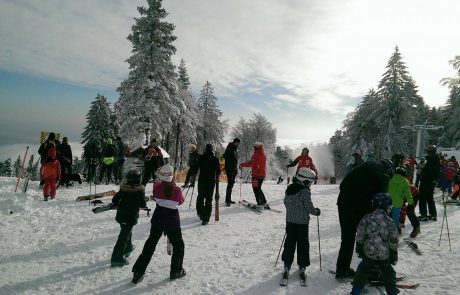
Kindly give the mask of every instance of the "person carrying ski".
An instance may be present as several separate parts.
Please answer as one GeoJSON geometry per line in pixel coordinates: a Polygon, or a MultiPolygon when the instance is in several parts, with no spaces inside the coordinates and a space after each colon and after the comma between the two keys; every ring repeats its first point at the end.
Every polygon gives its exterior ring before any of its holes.
{"type": "Polygon", "coordinates": [[[358,266],[356,273],[353,280],[353,286],[350,295],[360,295],[368,279],[377,265],[380,270],[382,278],[388,295],[395,295],[399,293],[396,287],[396,274],[392,266],[397,264],[398,258],[398,234],[392,219],[388,215],[391,210],[392,204],[392,197],[386,193],[378,193],[372,199],[372,206],[376,209],[371,213],[367,214],[360,222],[357,230],[356,241],[356,251],[358,255],[362,260],[358,266]]]}
{"type": "Polygon", "coordinates": [[[196,206],[197,214],[201,221],[203,226],[209,223],[209,221],[212,209],[212,202],[214,189],[218,180],[220,173],[220,166],[218,158],[214,155],[213,148],[212,144],[207,144],[205,148],[205,152],[199,157],[198,166],[199,171],[198,188],[198,195],[196,201],[196,206]]]}
{"type": "Polygon", "coordinates": [[[126,258],[130,256],[135,247],[132,243],[132,230],[138,221],[140,208],[146,208],[145,191],[145,187],[141,183],[141,173],[137,170],[130,170],[126,175],[126,181],[120,185],[120,190],[114,196],[112,200],[113,206],[118,207],[115,219],[120,225],[120,232],[112,253],[111,260],[111,267],[121,267],[129,264],[126,258]]]}
{"type": "Polygon", "coordinates": [[[238,171],[238,147],[241,142],[240,138],[235,138],[232,142],[228,144],[223,155],[225,162],[225,170],[227,178],[226,198],[225,199],[226,206],[229,206],[235,202],[231,200],[232,191],[238,171]]]}
{"type": "Polygon", "coordinates": [[[182,238],[178,206],[182,204],[185,200],[180,187],[176,185],[173,178],[174,170],[171,165],[167,164],[159,169],[159,175],[160,183],[155,183],[153,187],[153,197],[157,204],[151,220],[151,228],[149,236],[145,243],[142,252],[136,261],[132,269],[133,273],[132,283],[136,284],[142,281],[147,267],[155,251],[157,243],[164,232],[171,243],[173,248],[171,260],[170,275],[170,280],[174,280],[186,275],[183,265],[184,251],[184,242],[182,238]]]}
{"type": "Polygon", "coordinates": [[[55,199],[57,187],[57,183],[61,180],[61,169],[60,164],[56,157],[57,152],[55,147],[53,145],[48,151],[48,157],[43,161],[41,169],[41,176],[44,182],[43,191],[44,201],[48,201],[48,198],[55,199]]]}
{"type": "Polygon", "coordinates": [[[252,173],[252,186],[255,197],[258,207],[263,208],[269,209],[270,208],[268,204],[264,194],[261,188],[266,175],[266,156],[263,149],[263,144],[260,142],[254,142],[254,152],[252,156],[250,161],[243,163],[239,165],[240,169],[243,167],[251,167],[252,173]]]}
{"type": "Polygon", "coordinates": [[[420,215],[418,218],[420,221],[437,220],[437,213],[433,195],[435,186],[438,179],[439,172],[440,168],[440,162],[439,157],[436,153],[437,149],[435,145],[429,145],[426,150],[427,154],[426,159],[426,164],[422,171],[420,180],[421,180],[419,192],[420,192],[419,207],[419,211],[420,215]],[[429,217],[427,213],[427,208],[428,206],[429,217]]]}
{"type": "Polygon", "coordinates": [[[400,220],[401,210],[404,200],[408,202],[409,206],[413,207],[414,203],[412,197],[410,189],[410,185],[406,177],[406,169],[402,166],[400,166],[395,169],[395,173],[390,180],[388,188],[388,193],[391,197],[393,206],[391,210],[391,216],[399,234],[401,234],[400,220]]]}
{"type": "Polygon", "coordinates": [[[314,181],[315,185],[318,178],[318,173],[312,159],[309,155],[309,149],[306,147],[302,149],[301,155],[296,158],[293,162],[285,166],[287,167],[287,168],[296,166],[297,164],[297,172],[300,168],[304,167],[308,168],[314,171],[316,176],[315,183],[314,181]]]}
{"type": "MultiPolygon", "coordinates": [[[[112,175],[114,164],[115,159],[117,152],[116,147],[112,144],[112,140],[113,139],[109,138],[106,141],[106,145],[103,150],[102,155],[102,163],[99,176],[99,183],[101,183],[103,179],[105,172],[107,177],[106,184],[107,184],[112,181],[112,175]]],[[[115,174],[115,181],[117,181],[117,178],[115,174]]]]}
{"type": "Polygon", "coordinates": [[[71,146],[68,143],[68,139],[67,137],[63,137],[63,141],[62,142],[57,148],[57,156],[59,163],[60,161],[62,179],[60,183],[66,185],[66,187],[69,187],[70,183],[70,177],[72,173],[72,168],[73,158],[71,146]]]}
{"type": "Polygon", "coordinates": [[[364,216],[372,211],[371,197],[380,192],[387,192],[389,180],[393,175],[393,166],[391,160],[385,159],[380,162],[374,161],[366,162],[353,170],[343,179],[340,185],[340,191],[337,201],[339,220],[341,231],[341,243],[336,265],[336,279],[340,281],[345,280],[354,276],[354,270],[350,268],[353,252],[357,227],[360,221],[364,216]]]}
{"type": "Polygon", "coordinates": [[[188,161],[189,167],[183,187],[183,188],[188,187],[194,187],[195,185],[195,180],[199,169],[198,164],[199,156],[196,145],[192,144],[190,146],[189,160],[188,161]]]}
{"type": "Polygon", "coordinates": [[[309,225],[310,215],[319,216],[321,212],[319,208],[315,208],[312,202],[311,197],[310,186],[316,180],[316,175],[314,171],[305,167],[303,167],[298,170],[296,175],[293,179],[293,183],[288,186],[285,193],[284,203],[286,208],[286,235],[282,257],[284,264],[284,268],[283,279],[287,279],[294,259],[294,254],[297,247],[297,263],[299,267],[301,280],[305,281],[306,277],[305,270],[310,265],[309,244],[309,225]]]}
{"type": "Polygon", "coordinates": [[[145,186],[152,178],[155,179],[155,174],[159,168],[165,164],[161,150],[158,146],[158,141],[154,138],[150,141],[150,145],[143,151],[144,166],[144,170],[142,180],[142,184],[145,186]]]}

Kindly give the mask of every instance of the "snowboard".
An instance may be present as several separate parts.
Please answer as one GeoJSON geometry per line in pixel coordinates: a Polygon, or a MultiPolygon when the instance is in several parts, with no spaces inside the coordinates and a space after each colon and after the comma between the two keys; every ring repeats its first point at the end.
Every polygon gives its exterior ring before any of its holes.
{"type": "Polygon", "coordinates": [[[100,198],[105,197],[107,197],[114,196],[116,192],[114,191],[116,190],[110,190],[110,191],[93,194],[88,195],[80,196],[76,198],[76,201],[91,200],[100,198]]]}
{"type": "Polygon", "coordinates": [[[23,185],[23,193],[26,193],[28,188],[28,185],[30,177],[33,167],[33,163],[34,157],[33,153],[30,157],[27,169],[26,170],[26,176],[23,185]]]}

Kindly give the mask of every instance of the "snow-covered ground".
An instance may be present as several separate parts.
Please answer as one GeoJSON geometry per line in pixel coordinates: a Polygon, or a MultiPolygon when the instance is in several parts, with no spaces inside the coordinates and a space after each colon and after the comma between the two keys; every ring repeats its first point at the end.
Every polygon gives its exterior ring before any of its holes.
{"type": "MultiPolygon", "coordinates": [[[[115,210],[94,215],[87,201],[75,202],[76,196],[89,194],[89,186],[76,184],[75,188],[58,190],[57,200],[43,203],[38,183],[32,182],[27,194],[13,193],[16,179],[0,177],[0,294],[342,294],[349,294],[351,285],[337,282],[327,270],[334,269],[340,242],[340,231],[335,203],[338,192],[338,185],[315,185],[312,189],[314,204],[323,211],[319,219],[321,240],[322,272],[319,265],[317,221],[313,216],[310,225],[310,245],[311,265],[308,269],[308,288],[299,286],[297,268],[292,269],[288,288],[279,286],[282,263],[273,268],[284,233],[285,217],[282,199],[285,186],[264,182],[263,189],[272,207],[282,210],[282,214],[266,211],[259,215],[243,207],[221,207],[221,220],[203,227],[196,216],[194,203],[189,211],[190,191],[185,204],[180,210],[185,250],[184,268],[188,271],[185,278],[169,282],[170,257],[166,253],[166,240],[162,238],[148,268],[144,281],[138,285],[131,284],[132,275],[131,267],[141,250],[150,230],[149,219],[142,210],[138,226],[134,228],[133,239],[136,249],[129,259],[131,265],[121,268],[110,268],[110,256],[119,231],[119,225],[114,221],[115,210]]],[[[437,198],[439,219],[435,222],[422,223],[422,233],[416,240],[424,255],[418,256],[401,241],[399,251],[399,262],[396,268],[398,275],[408,276],[405,282],[422,284],[417,290],[401,290],[401,294],[458,294],[458,283],[460,279],[460,253],[458,249],[460,240],[460,206],[447,207],[452,253],[449,249],[446,231],[442,237],[441,246],[438,245],[444,209],[437,198]]],[[[243,199],[254,200],[250,184],[242,184],[243,199]]],[[[412,226],[407,222],[401,238],[408,237],[412,226]]],[[[117,188],[113,186],[98,186],[98,192],[117,188]]],[[[239,200],[239,184],[235,184],[234,199],[239,200]]],[[[369,288],[369,294],[382,294],[375,288],[369,288]]],[[[355,256],[352,263],[353,269],[357,266],[359,259],[355,256]]],[[[225,184],[221,184],[220,191],[225,192],[225,184]]],[[[104,198],[105,204],[111,199],[104,198]]]]}

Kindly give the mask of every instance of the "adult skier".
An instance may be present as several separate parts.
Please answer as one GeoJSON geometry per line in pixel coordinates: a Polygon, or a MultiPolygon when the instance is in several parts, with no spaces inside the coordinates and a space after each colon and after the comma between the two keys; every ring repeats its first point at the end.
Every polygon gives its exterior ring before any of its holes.
{"type": "Polygon", "coordinates": [[[134,249],[132,242],[132,229],[137,224],[139,216],[139,208],[146,208],[145,195],[145,189],[143,185],[141,185],[141,173],[137,170],[130,170],[126,175],[126,183],[121,184],[119,192],[115,194],[112,200],[113,205],[118,207],[115,219],[120,225],[120,232],[112,253],[111,262],[111,267],[121,267],[130,263],[126,260],[134,249]]]}
{"type": "Polygon", "coordinates": [[[63,136],[63,140],[61,144],[57,147],[58,155],[59,156],[57,156],[61,166],[61,173],[62,177],[61,184],[63,184],[67,186],[65,187],[69,187],[70,183],[70,179],[72,172],[72,168],[73,158],[71,146],[68,143],[68,138],[63,136]]]}
{"type": "Polygon", "coordinates": [[[227,177],[227,181],[226,196],[225,201],[227,207],[236,202],[231,200],[232,191],[238,171],[238,147],[241,142],[240,138],[235,138],[232,142],[228,144],[224,153],[223,156],[225,160],[225,170],[227,177]]]}
{"type": "Polygon", "coordinates": [[[297,164],[297,172],[300,168],[304,167],[308,168],[314,171],[316,176],[315,183],[314,181],[315,185],[318,178],[318,173],[312,159],[309,155],[309,149],[306,147],[302,149],[301,155],[296,158],[293,162],[285,166],[287,167],[287,168],[296,166],[297,164]]]}
{"type": "Polygon", "coordinates": [[[183,269],[184,247],[184,242],[182,237],[178,207],[184,202],[184,198],[181,188],[175,184],[173,180],[174,170],[171,165],[167,164],[159,169],[159,178],[161,182],[154,184],[153,195],[157,205],[154,211],[151,221],[151,228],[149,237],[146,241],[141,254],[136,261],[133,267],[133,276],[132,283],[136,284],[142,281],[147,267],[155,251],[156,245],[164,232],[173,246],[170,270],[170,280],[174,280],[181,277],[185,276],[187,272],[183,269]]]}
{"type": "Polygon", "coordinates": [[[85,144],[84,148],[83,157],[84,157],[87,170],[87,174],[86,179],[87,177],[88,182],[95,181],[96,181],[96,175],[97,167],[100,156],[100,150],[98,140],[95,139],[91,139],[85,144]]]}
{"type": "MultiPolygon", "coordinates": [[[[106,174],[106,184],[110,184],[108,183],[112,181],[112,175],[115,159],[117,152],[116,147],[113,145],[111,137],[106,140],[106,144],[102,152],[102,162],[99,177],[99,183],[101,183],[103,179],[104,175],[105,172],[106,174]]],[[[115,181],[117,181],[117,177],[115,175],[115,181]]]]}
{"type": "Polygon", "coordinates": [[[420,179],[419,200],[419,211],[420,215],[418,219],[421,221],[425,221],[430,220],[437,221],[437,213],[433,195],[435,186],[438,179],[440,167],[440,162],[439,157],[436,153],[437,149],[435,145],[429,145],[426,149],[427,154],[426,159],[426,163],[422,171],[420,179]],[[427,208],[428,206],[429,217],[427,213],[427,208]]]}
{"type": "Polygon", "coordinates": [[[371,201],[373,196],[380,192],[387,192],[389,180],[393,175],[393,166],[390,160],[386,159],[380,162],[374,161],[366,162],[353,170],[344,178],[340,185],[340,192],[337,200],[339,219],[341,230],[341,243],[336,266],[336,279],[340,281],[345,279],[352,278],[355,273],[350,267],[354,246],[357,227],[360,221],[364,216],[372,211],[371,201]]]}
{"type": "Polygon", "coordinates": [[[268,209],[270,208],[268,204],[264,194],[261,188],[266,175],[266,156],[263,149],[263,143],[259,142],[254,142],[254,152],[252,156],[250,161],[240,164],[240,169],[243,167],[251,167],[252,173],[252,186],[255,197],[258,207],[268,209]]]}
{"type": "Polygon", "coordinates": [[[283,279],[287,279],[292,264],[294,260],[294,254],[297,247],[297,263],[299,267],[301,280],[305,283],[306,277],[306,267],[310,266],[309,244],[309,240],[308,236],[310,215],[320,216],[320,209],[313,206],[311,198],[310,186],[316,180],[316,175],[314,171],[305,167],[303,167],[298,170],[296,175],[293,179],[293,183],[288,186],[285,193],[284,203],[286,208],[286,237],[284,245],[284,250],[282,254],[282,259],[284,263],[284,268],[283,279]]]}
{"type": "Polygon", "coordinates": [[[199,169],[198,165],[199,157],[200,156],[197,150],[197,149],[196,145],[192,144],[190,146],[189,160],[188,161],[189,167],[183,187],[184,188],[190,186],[190,187],[194,187],[197,174],[199,169]]]}
{"type": "Polygon", "coordinates": [[[218,180],[220,173],[220,166],[218,158],[214,155],[213,148],[213,144],[207,144],[205,148],[205,152],[199,157],[198,165],[199,169],[198,194],[196,202],[196,206],[197,214],[202,222],[202,225],[205,225],[209,223],[209,221],[212,209],[212,202],[214,189],[218,180]]]}
{"type": "Polygon", "coordinates": [[[143,151],[144,165],[144,171],[142,180],[142,184],[145,186],[152,178],[155,179],[155,174],[158,169],[164,165],[164,161],[162,153],[155,138],[154,137],[151,141],[149,146],[143,151]]]}

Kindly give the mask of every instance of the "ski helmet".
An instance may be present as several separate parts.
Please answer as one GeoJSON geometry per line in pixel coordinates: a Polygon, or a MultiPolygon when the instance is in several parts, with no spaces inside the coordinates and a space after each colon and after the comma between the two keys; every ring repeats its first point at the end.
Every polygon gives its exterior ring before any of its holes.
{"type": "Polygon", "coordinates": [[[428,147],[427,145],[426,151],[428,155],[435,155],[437,150],[437,147],[434,145],[429,145],[428,147]]]}
{"type": "Polygon", "coordinates": [[[407,172],[406,168],[402,166],[398,166],[395,170],[395,173],[405,177],[407,176],[407,172]]]}
{"type": "Polygon", "coordinates": [[[386,193],[382,192],[377,194],[372,198],[372,206],[375,208],[377,208],[385,210],[391,209],[392,205],[392,199],[390,195],[386,193]]]}
{"type": "Polygon", "coordinates": [[[304,183],[305,182],[309,182],[307,183],[308,185],[311,184],[316,178],[316,173],[312,170],[308,168],[304,167],[303,167],[298,170],[296,175],[295,177],[300,181],[304,183]]]}
{"type": "Polygon", "coordinates": [[[140,184],[141,180],[141,174],[139,170],[134,169],[127,172],[125,177],[127,181],[127,183],[134,184],[140,184]]]}
{"type": "Polygon", "coordinates": [[[394,166],[392,161],[388,159],[383,159],[385,160],[381,160],[380,163],[383,164],[383,165],[385,169],[385,174],[386,174],[391,178],[393,177],[394,171],[394,166]]]}
{"type": "Polygon", "coordinates": [[[302,150],[302,153],[304,153],[308,154],[309,153],[309,149],[306,147],[305,146],[302,150]]]}
{"type": "Polygon", "coordinates": [[[173,179],[174,173],[174,169],[171,165],[167,164],[163,166],[162,166],[159,171],[159,179],[162,181],[167,182],[171,182],[173,179]]]}
{"type": "Polygon", "coordinates": [[[263,143],[261,142],[255,142],[254,145],[255,148],[263,148],[263,143]]]}

